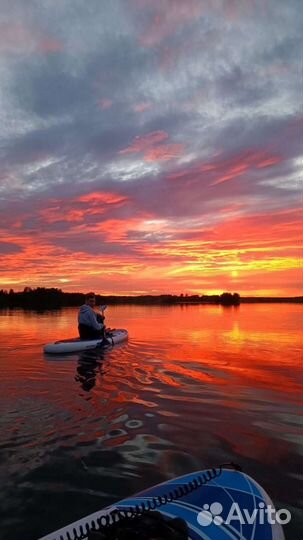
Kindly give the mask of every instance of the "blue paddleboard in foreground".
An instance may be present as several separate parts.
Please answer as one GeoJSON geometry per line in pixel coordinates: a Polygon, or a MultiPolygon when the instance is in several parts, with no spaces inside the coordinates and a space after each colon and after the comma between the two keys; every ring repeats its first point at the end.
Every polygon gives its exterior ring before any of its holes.
{"type": "Polygon", "coordinates": [[[118,512],[136,514],[139,506],[140,510],[148,508],[159,511],[168,518],[181,517],[187,522],[190,540],[285,540],[281,525],[287,518],[284,510],[276,513],[272,502],[267,494],[259,484],[246,474],[238,471],[219,467],[215,469],[194,472],[152,487],[132,497],[122,500],[115,505],[90,515],[72,524],[46,536],[42,540],[68,540],[85,539],[89,530],[93,529],[119,518],[118,512]]]}

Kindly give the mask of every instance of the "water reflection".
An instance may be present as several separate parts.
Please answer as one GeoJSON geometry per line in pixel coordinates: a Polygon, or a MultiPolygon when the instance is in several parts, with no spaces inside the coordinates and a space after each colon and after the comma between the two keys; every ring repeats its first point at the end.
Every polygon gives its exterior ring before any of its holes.
{"type": "Polygon", "coordinates": [[[5,510],[4,529],[9,540],[22,538],[18,522],[33,524],[26,537],[36,537],[131,493],[175,475],[227,461],[239,462],[247,473],[251,474],[268,490],[279,507],[297,508],[300,496],[297,478],[299,456],[302,451],[299,443],[300,423],[298,408],[302,391],[300,370],[301,328],[301,306],[247,305],[227,310],[219,306],[174,306],[169,308],[133,306],[110,307],[107,318],[112,326],[128,328],[130,341],[108,350],[98,349],[70,355],[48,356],[41,352],[44,343],[73,336],[76,324],[77,309],[67,309],[53,315],[16,312],[0,313],[0,354],[2,385],[0,397],[0,475],[2,484],[12,486],[12,491],[0,494],[0,504],[5,510]],[[33,528],[37,525],[37,508],[41,508],[41,493],[48,502],[48,518],[36,535],[33,528]],[[18,337],[12,341],[11,332],[13,326],[18,337]],[[68,504],[61,493],[69,493],[68,504]]]}
{"type": "Polygon", "coordinates": [[[101,350],[93,350],[79,353],[78,357],[77,366],[77,373],[75,376],[75,380],[80,383],[81,388],[86,392],[90,392],[94,388],[96,384],[96,378],[98,374],[101,378],[105,372],[102,366],[103,364],[105,353],[101,350]]]}

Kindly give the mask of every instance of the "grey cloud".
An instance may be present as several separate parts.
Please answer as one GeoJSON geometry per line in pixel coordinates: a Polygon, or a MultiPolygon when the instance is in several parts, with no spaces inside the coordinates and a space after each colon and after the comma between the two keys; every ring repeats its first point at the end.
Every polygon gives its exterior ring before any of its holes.
{"type": "Polygon", "coordinates": [[[5,255],[13,254],[18,253],[22,251],[22,248],[19,246],[13,243],[8,242],[4,242],[0,241],[0,254],[5,255]]]}
{"type": "MultiPolygon", "coordinates": [[[[55,6],[51,0],[29,1],[26,8],[22,2],[7,3],[5,9],[12,21],[17,19],[33,28],[38,28],[62,44],[62,49],[47,55],[37,54],[8,60],[7,68],[10,72],[10,89],[19,104],[33,120],[33,127],[24,135],[4,140],[1,151],[3,165],[20,178],[20,195],[24,189],[34,205],[38,193],[45,201],[54,195],[65,197],[85,192],[89,189],[117,191],[131,196],[137,207],[161,215],[171,216],[199,214],[207,207],[208,202],[231,197],[231,190],[236,191],[238,197],[259,196],[282,205],[282,191],[272,186],[261,186],[259,180],[292,173],[291,165],[280,164],[272,170],[253,171],[249,177],[210,187],[211,174],[197,175],[194,167],[201,161],[210,159],[219,151],[227,158],[249,149],[271,146],[273,151],[290,160],[301,153],[298,137],[288,135],[287,126],[294,120],[293,99],[296,83],[295,77],[288,84],[284,77],[281,89],[279,79],[257,79],[257,70],[276,60],[286,62],[295,58],[294,48],[300,37],[295,14],[300,5],[294,1],[283,7],[286,17],[286,28],[278,17],[276,3],[268,3],[274,14],[265,34],[266,23],[255,14],[253,19],[243,20],[233,28],[231,23],[221,19],[218,10],[213,18],[206,13],[196,21],[188,22],[174,34],[168,34],[162,43],[150,48],[143,48],[137,40],[154,10],[134,11],[133,4],[119,1],[105,1],[63,0],[55,6]],[[131,144],[135,136],[158,130],[167,131],[170,141],[184,143],[185,153],[194,154],[186,167],[175,162],[160,162],[158,175],[122,185],[103,173],[109,163],[120,161],[119,150],[131,144]],[[179,51],[179,61],[166,73],[158,66],[162,45],[179,51]],[[283,92],[286,111],[277,111],[276,115],[260,111],[260,106],[283,92]],[[154,95],[157,99],[146,116],[136,113],[131,108],[136,102],[153,100],[154,95]],[[190,102],[199,90],[206,91],[206,97],[201,98],[202,108],[184,109],[184,102],[190,102]],[[166,178],[169,173],[181,171],[183,166],[188,168],[188,174],[174,183],[166,178]],[[48,158],[54,161],[41,169],[28,171],[26,166],[48,158]],[[112,99],[113,105],[105,111],[97,107],[100,99],[112,99]],[[36,117],[45,119],[45,128],[34,126],[36,117]],[[213,122],[208,110],[212,105],[217,115],[213,122]],[[291,25],[294,37],[287,37],[287,30],[291,25]],[[215,110],[222,111],[222,118],[215,110]]],[[[287,204],[293,204],[293,192],[283,191],[287,204]]]]}
{"type": "Polygon", "coordinates": [[[13,91],[18,96],[20,105],[27,110],[44,117],[56,115],[68,114],[85,105],[91,94],[91,90],[86,79],[66,72],[60,54],[53,54],[47,61],[47,63],[37,63],[33,65],[29,63],[20,67],[15,77],[13,91]]]}
{"type": "Polygon", "coordinates": [[[121,250],[121,242],[106,242],[105,237],[103,239],[101,233],[97,238],[95,234],[85,233],[78,234],[73,237],[53,238],[53,244],[59,247],[62,247],[72,252],[81,252],[93,255],[118,255],[122,258],[135,255],[137,251],[133,248],[125,245],[123,245],[123,250],[121,250]]]}

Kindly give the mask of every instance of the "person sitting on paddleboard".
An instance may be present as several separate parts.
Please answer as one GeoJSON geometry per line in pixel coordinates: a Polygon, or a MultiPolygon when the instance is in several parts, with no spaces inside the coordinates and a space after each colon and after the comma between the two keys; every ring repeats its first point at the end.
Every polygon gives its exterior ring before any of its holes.
{"type": "Polygon", "coordinates": [[[85,295],[85,304],[80,307],[78,317],[78,327],[80,338],[85,340],[103,338],[105,330],[104,319],[105,319],[104,315],[99,314],[95,313],[94,308],[96,304],[95,294],[92,292],[85,295]]]}

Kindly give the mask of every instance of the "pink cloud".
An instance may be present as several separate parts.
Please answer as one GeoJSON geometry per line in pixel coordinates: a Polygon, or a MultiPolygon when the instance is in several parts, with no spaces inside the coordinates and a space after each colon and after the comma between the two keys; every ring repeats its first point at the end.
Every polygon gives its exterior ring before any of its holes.
{"type": "Polygon", "coordinates": [[[273,157],[269,157],[263,161],[262,161],[255,166],[258,168],[264,168],[272,166],[277,164],[281,162],[282,158],[279,156],[275,156],[273,157]]]}
{"type": "Polygon", "coordinates": [[[263,168],[275,165],[281,162],[282,158],[281,156],[273,155],[266,151],[249,151],[245,152],[241,155],[237,156],[231,160],[223,161],[219,166],[219,170],[223,166],[225,169],[226,173],[214,180],[211,185],[215,185],[220,184],[229,180],[232,180],[243,175],[246,172],[258,168],[263,168]]]}
{"type": "Polygon", "coordinates": [[[120,151],[121,154],[134,153],[142,152],[153,147],[153,145],[162,142],[168,138],[168,134],[163,131],[154,131],[142,136],[137,136],[134,140],[132,144],[128,147],[120,151]]]}
{"type": "Polygon", "coordinates": [[[26,27],[19,23],[11,24],[6,24],[2,23],[0,26],[0,52],[4,53],[11,52],[18,50],[23,49],[34,48],[35,42],[33,35],[26,27]]]}
{"type": "Polygon", "coordinates": [[[168,47],[164,47],[164,48],[160,50],[160,56],[159,60],[160,68],[165,71],[166,71],[174,67],[178,58],[180,54],[180,49],[175,47],[174,48],[168,47]]]}
{"type": "Polygon", "coordinates": [[[105,98],[101,100],[100,100],[98,104],[99,105],[101,109],[108,109],[112,107],[113,101],[109,99],[105,98]]]}
{"type": "Polygon", "coordinates": [[[30,28],[21,23],[14,23],[6,24],[2,23],[0,26],[0,53],[6,54],[9,53],[43,53],[48,54],[58,52],[64,49],[61,42],[51,36],[45,35],[39,30],[30,28]]]}
{"type": "Polygon", "coordinates": [[[153,148],[146,151],[144,155],[144,159],[146,162],[157,161],[167,161],[182,155],[184,148],[184,144],[167,144],[169,145],[164,145],[153,148]]]}
{"type": "Polygon", "coordinates": [[[144,103],[139,103],[134,105],[133,108],[134,111],[137,112],[143,112],[152,108],[152,104],[151,103],[147,103],[143,102],[144,103]]]}
{"type": "Polygon", "coordinates": [[[223,8],[225,17],[234,22],[238,20],[243,18],[247,18],[251,17],[256,9],[264,15],[266,11],[266,2],[256,2],[256,0],[245,0],[245,3],[238,0],[224,0],[223,8]]]}
{"type": "MultiPolygon", "coordinates": [[[[159,65],[161,70],[166,71],[176,67],[178,63],[182,58],[186,58],[192,55],[195,50],[199,48],[205,47],[205,43],[200,37],[198,41],[196,36],[189,33],[182,41],[179,45],[174,44],[172,45],[167,45],[163,46],[157,51],[159,59],[159,65]]],[[[209,46],[211,40],[210,31],[207,36],[207,46],[209,46]]]]}
{"type": "Polygon", "coordinates": [[[248,165],[249,164],[245,163],[232,168],[230,168],[228,173],[221,176],[214,181],[213,181],[211,185],[215,185],[220,184],[229,180],[232,180],[240,176],[246,171],[248,170],[248,165]]]}
{"type": "Polygon", "coordinates": [[[120,151],[121,154],[136,153],[143,153],[145,162],[158,161],[168,161],[182,154],[184,150],[184,144],[160,144],[168,138],[168,134],[163,131],[155,131],[143,136],[136,137],[130,146],[120,151]]]}
{"type": "Polygon", "coordinates": [[[57,40],[49,38],[46,38],[38,44],[38,49],[43,53],[53,53],[62,51],[63,49],[62,43],[61,43],[57,40]]]}
{"type": "Polygon", "coordinates": [[[153,47],[158,45],[164,39],[176,31],[183,24],[200,16],[205,7],[204,3],[200,0],[187,0],[183,2],[179,0],[163,0],[160,2],[156,2],[153,0],[132,0],[137,9],[151,8],[153,13],[152,18],[140,36],[140,44],[146,47],[153,47]]]}
{"type": "Polygon", "coordinates": [[[286,62],[276,62],[266,66],[262,69],[262,74],[263,72],[265,76],[272,77],[276,77],[274,76],[280,77],[281,75],[285,75],[289,73],[291,70],[296,69],[296,65],[287,64],[286,62]]]}
{"type": "Polygon", "coordinates": [[[170,175],[169,179],[176,181],[182,178],[196,178],[200,176],[205,176],[206,181],[212,186],[236,179],[251,171],[258,169],[274,166],[282,161],[282,157],[267,150],[258,150],[252,149],[236,155],[231,158],[220,159],[219,155],[217,159],[210,162],[202,162],[194,166],[186,168],[170,175]]]}

